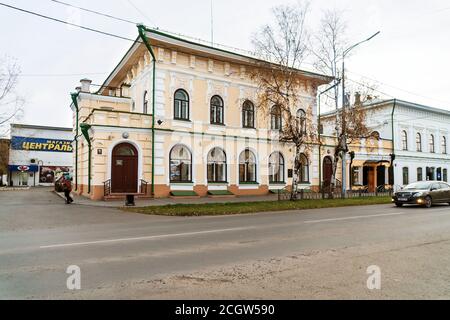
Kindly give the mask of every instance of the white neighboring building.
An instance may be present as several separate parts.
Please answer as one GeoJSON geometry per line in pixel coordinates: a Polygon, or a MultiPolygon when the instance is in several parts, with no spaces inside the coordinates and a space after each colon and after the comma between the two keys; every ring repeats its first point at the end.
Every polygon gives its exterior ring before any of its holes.
{"type": "Polygon", "coordinates": [[[9,160],[9,186],[50,186],[54,184],[55,178],[57,178],[64,172],[72,172],[73,133],[71,128],[63,128],[15,124],[11,124],[11,142],[9,160]]]}
{"type": "Polygon", "coordinates": [[[431,180],[448,181],[448,172],[450,168],[450,158],[448,144],[450,140],[450,111],[398,100],[383,101],[387,108],[392,108],[393,112],[393,126],[395,153],[394,169],[395,175],[395,186],[401,186],[418,181],[431,180]]]}
{"type": "MultiPolygon", "coordinates": [[[[445,110],[395,99],[389,100],[373,100],[365,105],[367,112],[367,127],[379,137],[378,144],[373,142],[373,148],[362,148],[357,151],[353,164],[352,182],[358,181],[363,184],[367,183],[366,174],[363,170],[363,165],[371,161],[379,161],[379,167],[386,166],[390,172],[385,171],[386,175],[384,181],[398,189],[402,186],[419,181],[432,180],[449,181],[448,173],[450,169],[449,143],[450,139],[450,111],[445,110]]],[[[334,116],[335,112],[322,114],[321,118],[324,126],[324,135],[333,137],[335,133],[334,116]]],[[[367,145],[368,141],[362,138],[361,145],[367,145]]],[[[350,181],[350,170],[347,170],[347,181],[350,181]]]]}

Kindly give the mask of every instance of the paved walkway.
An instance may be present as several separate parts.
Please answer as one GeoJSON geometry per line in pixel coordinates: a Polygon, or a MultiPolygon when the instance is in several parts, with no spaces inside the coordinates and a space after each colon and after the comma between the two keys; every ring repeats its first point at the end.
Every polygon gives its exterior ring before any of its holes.
{"type": "MultiPolygon", "coordinates": [[[[231,197],[233,198],[212,198],[206,197],[202,198],[182,199],[166,198],[162,199],[140,200],[136,200],[136,207],[161,206],[165,205],[186,204],[198,204],[221,203],[257,202],[270,201],[274,201],[278,200],[278,196],[274,194],[273,195],[259,196],[231,197]]],[[[108,207],[115,208],[124,206],[125,202],[124,200],[116,201],[94,201],[82,196],[71,194],[74,199],[74,205],[82,205],[91,206],[108,207]]],[[[64,194],[55,192],[58,196],[65,200],[64,194]]]]}

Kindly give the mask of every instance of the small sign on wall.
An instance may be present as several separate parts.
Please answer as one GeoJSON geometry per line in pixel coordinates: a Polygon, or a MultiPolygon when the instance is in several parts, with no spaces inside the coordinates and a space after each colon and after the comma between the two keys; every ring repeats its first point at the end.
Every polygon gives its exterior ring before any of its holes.
{"type": "Polygon", "coordinates": [[[98,155],[102,155],[103,153],[103,149],[97,149],[97,153],[98,155]]]}

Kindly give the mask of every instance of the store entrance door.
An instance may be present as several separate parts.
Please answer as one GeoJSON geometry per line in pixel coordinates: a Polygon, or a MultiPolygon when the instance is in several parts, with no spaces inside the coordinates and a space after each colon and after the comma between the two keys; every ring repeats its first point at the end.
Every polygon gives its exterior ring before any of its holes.
{"type": "Polygon", "coordinates": [[[28,185],[28,173],[26,172],[21,172],[18,174],[19,180],[19,187],[27,187],[28,185]]]}

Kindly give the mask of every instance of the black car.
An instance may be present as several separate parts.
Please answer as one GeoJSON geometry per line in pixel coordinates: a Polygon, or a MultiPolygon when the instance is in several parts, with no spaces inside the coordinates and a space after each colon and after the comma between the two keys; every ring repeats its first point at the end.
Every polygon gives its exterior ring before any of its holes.
{"type": "Polygon", "coordinates": [[[411,184],[403,188],[399,191],[395,193],[392,199],[392,203],[393,201],[397,207],[401,207],[406,204],[417,205],[423,206],[429,208],[436,203],[446,203],[450,204],[450,186],[448,183],[437,181],[427,181],[425,182],[419,182],[411,184]]]}

